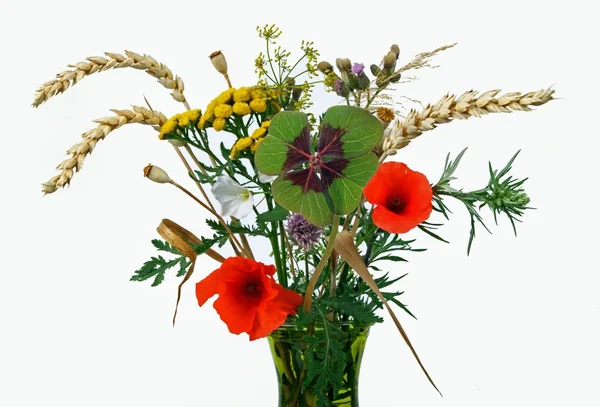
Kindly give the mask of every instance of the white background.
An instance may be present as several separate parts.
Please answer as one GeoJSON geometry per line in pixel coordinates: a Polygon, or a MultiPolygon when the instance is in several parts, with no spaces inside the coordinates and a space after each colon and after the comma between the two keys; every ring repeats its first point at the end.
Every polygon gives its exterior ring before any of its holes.
{"type": "MultiPolygon", "coordinates": [[[[505,114],[442,125],[420,138],[396,157],[435,181],[439,177],[445,155],[469,147],[455,185],[476,190],[487,182],[487,160],[501,167],[517,149],[523,149],[513,169],[517,177],[530,177],[526,185],[536,211],[529,212],[515,239],[506,220],[496,228],[487,213],[493,236],[480,229],[471,256],[467,258],[468,218],[458,203],[451,206],[455,214],[442,232],[453,244],[439,244],[421,233],[408,234],[429,251],[409,255],[409,264],[398,264],[391,273],[410,273],[398,286],[418,321],[400,313],[403,324],[444,397],[440,397],[429,385],[389,319],[372,330],[361,375],[360,398],[362,407],[397,406],[600,406],[600,273],[596,258],[598,248],[597,107],[598,83],[597,16],[584,1],[527,1],[329,2],[246,2],[0,1],[1,208],[0,281],[0,402],[1,406],[276,406],[276,382],[266,340],[249,342],[246,335],[231,336],[210,305],[198,309],[192,284],[217,266],[205,257],[185,290],[176,328],[170,327],[177,281],[173,276],[158,288],[127,281],[134,270],[155,253],[150,242],[162,217],[170,218],[203,235],[205,212],[174,189],[142,179],[142,169],[149,161],[162,167],[182,183],[190,184],[171,148],[146,126],[125,126],[100,142],[69,189],[42,198],[39,185],[55,174],[53,170],[82,132],[94,126],[90,120],[110,114],[109,109],[143,104],[143,95],[168,116],[183,109],[150,76],[132,69],[95,74],[37,109],[30,107],[36,88],[68,65],[89,56],[128,49],[153,55],[185,80],[187,98],[194,107],[203,108],[225,85],[206,57],[219,48],[227,55],[234,87],[254,83],[253,60],[263,48],[254,26],[277,22],[284,32],[279,42],[297,55],[301,39],[313,40],[325,60],[348,56],[354,62],[377,63],[393,42],[400,44],[402,64],[417,53],[458,41],[458,46],[437,57],[438,69],[418,71],[421,80],[399,87],[399,94],[432,103],[448,92],[495,89],[525,92],[554,85],[558,99],[529,113],[505,114]]],[[[315,106],[321,111],[334,101],[328,98],[315,106]]]]}

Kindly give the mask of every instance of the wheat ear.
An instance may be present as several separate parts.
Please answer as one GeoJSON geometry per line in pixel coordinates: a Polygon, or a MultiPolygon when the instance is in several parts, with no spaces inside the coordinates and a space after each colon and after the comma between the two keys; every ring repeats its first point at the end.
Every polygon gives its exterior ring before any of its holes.
{"type": "Polygon", "coordinates": [[[553,99],[554,90],[549,88],[523,94],[517,92],[507,93],[498,98],[495,97],[501,90],[490,90],[477,97],[478,91],[468,91],[458,97],[448,94],[433,105],[427,105],[422,111],[411,110],[405,118],[396,120],[388,135],[384,137],[379,149],[381,162],[409,144],[413,139],[419,136],[424,132],[435,128],[437,124],[447,123],[455,119],[463,120],[472,117],[479,117],[491,113],[510,113],[514,111],[530,111],[532,106],[542,105],[553,99]]]}
{"type": "Polygon", "coordinates": [[[125,51],[125,55],[109,52],[105,53],[106,57],[98,56],[89,57],[84,61],[67,66],[74,69],[64,71],[56,75],[56,78],[43,84],[38,89],[35,95],[32,105],[36,107],[58,94],[62,93],[85,77],[93,74],[97,72],[102,72],[111,69],[132,67],[136,69],[143,70],[150,75],[156,78],[161,85],[171,91],[171,96],[177,101],[183,103],[188,106],[187,102],[183,94],[184,88],[184,81],[178,76],[174,76],[170,69],[165,65],[156,61],[155,59],[148,55],[143,55],[130,51],[125,51]]]}
{"type": "Polygon", "coordinates": [[[110,109],[115,115],[94,120],[98,125],[82,134],[82,141],[72,146],[67,152],[71,157],[63,161],[56,169],[62,171],[47,182],[42,184],[42,193],[47,194],[54,193],[57,189],[69,184],[74,175],[74,173],[82,168],[86,156],[93,151],[98,141],[103,139],[110,133],[123,125],[127,124],[138,123],[153,126],[157,132],[167,119],[163,113],[152,111],[144,107],[132,106],[132,110],[124,110],[110,109]]]}

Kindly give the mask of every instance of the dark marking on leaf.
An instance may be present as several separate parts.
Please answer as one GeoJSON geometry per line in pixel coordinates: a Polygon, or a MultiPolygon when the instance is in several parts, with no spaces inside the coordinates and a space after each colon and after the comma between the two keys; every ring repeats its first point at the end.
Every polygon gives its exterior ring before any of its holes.
{"type": "Polygon", "coordinates": [[[325,190],[327,190],[336,178],[343,178],[342,171],[346,168],[349,163],[349,160],[341,158],[336,158],[326,162],[321,163],[320,169],[322,185],[325,190]]]}
{"type": "Polygon", "coordinates": [[[298,185],[302,187],[304,193],[309,191],[320,192],[324,192],[322,184],[314,168],[310,167],[304,169],[292,171],[286,174],[285,175],[285,179],[291,181],[294,185],[298,185]]]}
{"type": "Polygon", "coordinates": [[[342,144],[341,137],[345,134],[345,130],[341,128],[335,128],[328,124],[322,126],[319,139],[318,152],[321,156],[339,157],[343,156],[344,152],[342,148],[343,142],[342,144]]]}
{"type": "Polygon", "coordinates": [[[307,162],[311,156],[310,141],[310,130],[308,125],[303,128],[301,133],[295,138],[291,144],[287,144],[289,148],[283,170],[288,171],[297,168],[298,166],[307,162]]]}

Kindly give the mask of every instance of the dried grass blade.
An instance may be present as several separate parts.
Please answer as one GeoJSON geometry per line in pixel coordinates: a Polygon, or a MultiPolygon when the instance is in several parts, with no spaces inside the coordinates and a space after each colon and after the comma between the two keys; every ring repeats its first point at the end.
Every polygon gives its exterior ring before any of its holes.
{"type": "Polygon", "coordinates": [[[362,259],[354,242],[352,237],[348,231],[342,231],[337,236],[335,242],[335,250],[346,262],[368,285],[376,294],[383,303],[393,320],[398,330],[429,381],[432,385],[441,395],[440,391],[435,384],[427,371],[421,361],[401,324],[385,298],[381,292],[362,259]]]}

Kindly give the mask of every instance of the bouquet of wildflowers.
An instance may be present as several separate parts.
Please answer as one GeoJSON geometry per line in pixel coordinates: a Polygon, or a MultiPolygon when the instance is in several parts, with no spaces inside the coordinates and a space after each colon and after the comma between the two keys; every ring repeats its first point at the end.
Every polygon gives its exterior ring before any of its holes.
{"type": "Polygon", "coordinates": [[[516,153],[501,170],[489,165],[489,183],[478,190],[463,191],[453,176],[464,154],[446,158],[443,172],[435,179],[390,158],[416,138],[444,123],[497,113],[526,111],[552,100],[553,90],[545,89],[525,94],[469,91],[457,97],[447,94],[434,104],[407,110],[398,102],[393,87],[410,80],[410,71],[431,66],[431,58],[454,44],[422,53],[402,65],[398,45],[392,45],[380,62],[369,66],[338,57],[334,65],[321,60],[312,42],[302,42],[300,59],[290,60],[291,54],[275,43],[281,33],[274,25],[257,28],[267,47],[255,60],[257,82],[234,88],[229,77],[225,56],[219,50],[209,56],[213,66],[224,78],[224,90],[200,109],[191,109],[184,94],[184,81],[150,56],[131,52],[86,58],[41,87],[35,97],[35,107],[91,74],[114,68],[134,68],[151,74],[186,110],[169,118],[149,105],[113,111],[114,115],[96,120],[97,126],[82,134],[82,140],[67,151],[71,156],[58,166],[60,173],[42,185],[47,195],[68,184],[99,141],[124,124],[138,123],[152,127],[180,158],[198,192],[191,192],[155,164],[144,168],[144,176],[157,183],[169,184],[203,207],[212,235],[199,237],[167,218],[157,228],[162,238],[151,242],[161,254],[145,262],[130,279],[159,285],[171,269],[181,280],[177,303],[184,283],[193,278],[196,282],[196,296],[200,307],[215,295],[214,308],[232,334],[247,333],[250,340],[268,337],[279,369],[282,405],[341,405],[355,394],[347,389],[358,374],[346,361],[360,359],[354,346],[368,327],[384,320],[377,311],[385,308],[429,380],[433,384],[393,309],[397,307],[412,316],[392,285],[403,277],[395,271],[407,252],[423,251],[402,235],[416,228],[425,238],[443,240],[438,231],[450,214],[445,201],[455,199],[463,203],[471,218],[471,230],[466,249],[470,251],[477,227],[486,227],[482,211],[491,210],[493,217],[506,216],[515,227],[530,202],[523,188],[524,181],[509,174],[516,153]],[[316,91],[336,93],[340,102],[322,112],[313,112],[311,99],[316,91]],[[212,273],[193,274],[196,258],[204,254],[221,263],[212,273]],[[300,334],[302,345],[281,341],[283,329],[300,334]],[[252,248],[268,242],[271,257],[256,258],[252,248]]]}

